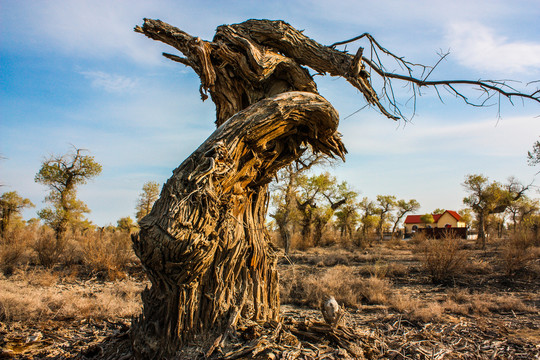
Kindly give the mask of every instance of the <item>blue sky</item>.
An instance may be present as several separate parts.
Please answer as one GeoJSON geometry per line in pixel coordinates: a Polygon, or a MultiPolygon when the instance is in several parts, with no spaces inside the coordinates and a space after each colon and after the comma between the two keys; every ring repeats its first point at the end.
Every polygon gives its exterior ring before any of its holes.
{"type": "MultiPolygon", "coordinates": [[[[0,153],[5,159],[0,161],[0,191],[15,191],[36,203],[36,208],[24,212],[25,218],[35,217],[36,210],[43,207],[46,188],[33,181],[42,160],[49,155],[66,153],[74,146],[87,149],[103,166],[102,175],[79,189],[79,196],[93,211],[87,216],[98,225],[113,224],[121,217],[134,215],[137,197],[144,183],[150,181],[164,182],[175,168],[210,135],[214,128],[214,107],[211,101],[201,102],[198,91],[199,81],[193,70],[161,57],[163,51],[175,53],[173,49],[133,32],[133,26],[141,24],[144,17],[161,19],[203,39],[211,40],[217,25],[241,22],[250,18],[283,19],[321,43],[328,45],[369,31],[384,46],[411,61],[432,64],[438,60],[437,52],[450,50],[450,54],[430,78],[515,79],[517,89],[534,91],[536,85],[524,86],[528,82],[540,79],[540,4],[538,0],[502,1],[410,1],[388,0],[366,1],[273,1],[270,5],[261,1],[79,1],[75,0],[25,1],[0,0],[0,153]]],[[[365,105],[362,96],[341,78],[317,77],[320,93],[334,104],[342,118],[340,129],[349,152],[346,163],[331,170],[339,179],[347,181],[364,196],[374,198],[378,194],[392,194],[405,199],[415,198],[422,204],[421,212],[429,212],[436,208],[460,209],[465,194],[460,184],[468,173],[481,173],[500,182],[513,175],[528,184],[539,169],[527,166],[526,154],[540,134],[540,107],[537,103],[517,101],[514,107],[503,101],[499,120],[496,107],[472,108],[447,95],[442,105],[434,92],[426,90],[418,102],[416,116],[411,123],[391,121],[369,108],[347,117],[365,105]]],[[[347,50],[354,52],[359,44],[350,44],[347,50]]]]}

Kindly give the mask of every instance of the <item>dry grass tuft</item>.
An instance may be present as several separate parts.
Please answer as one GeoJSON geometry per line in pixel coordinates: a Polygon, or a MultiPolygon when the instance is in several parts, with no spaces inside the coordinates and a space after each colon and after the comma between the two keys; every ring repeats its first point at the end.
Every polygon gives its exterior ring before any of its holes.
{"type": "Polygon", "coordinates": [[[404,294],[394,294],[390,301],[390,307],[404,314],[407,319],[414,321],[431,322],[440,320],[444,312],[444,307],[437,302],[428,302],[420,300],[404,294]]]}
{"type": "Polygon", "coordinates": [[[346,266],[339,265],[325,270],[320,273],[305,275],[298,268],[294,268],[282,275],[280,294],[282,302],[299,305],[306,305],[317,308],[322,298],[326,295],[332,295],[340,304],[357,309],[362,307],[362,303],[377,304],[383,304],[387,303],[391,292],[391,285],[389,281],[385,279],[380,279],[375,277],[363,278],[351,268],[346,266]]]}
{"type": "Polygon", "coordinates": [[[485,315],[490,313],[519,312],[535,312],[534,307],[527,305],[519,298],[511,294],[503,295],[495,295],[488,293],[476,293],[472,294],[463,289],[451,289],[447,291],[447,298],[443,305],[448,312],[464,315],[476,314],[479,315],[485,315]]]}
{"type": "Polygon", "coordinates": [[[29,228],[21,228],[17,227],[12,229],[7,230],[0,239],[0,271],[6,276],[13,274],[17,266],[19,266],[29,262],[32,256],[32,252],[30,246],[35,237],[35,233],[29,228]]]}
{"type": "Polygon", "coordinates": [[[21,321],[28,322],[37,322],[51,320],[111,319],[128,318],[138,313],[141,307],[140,293],[146,284],[132,279],[125,279],[121,281],[102,283],[91,281],[68,283],[61,281],[56,274],[47,270],[30,273],[19,272],[8,279],[0,278],[0,321],[9,322],[21,321]]]}

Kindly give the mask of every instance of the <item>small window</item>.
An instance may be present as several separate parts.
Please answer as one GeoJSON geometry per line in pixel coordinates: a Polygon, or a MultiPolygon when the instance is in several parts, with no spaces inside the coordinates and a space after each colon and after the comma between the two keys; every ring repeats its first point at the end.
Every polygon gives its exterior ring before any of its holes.
{"type": "Polygon", "coordinates": [[[413,225],[412,228],[413,232],[414,231],[418,230],[418,226],[417,225],[413,225]]]}

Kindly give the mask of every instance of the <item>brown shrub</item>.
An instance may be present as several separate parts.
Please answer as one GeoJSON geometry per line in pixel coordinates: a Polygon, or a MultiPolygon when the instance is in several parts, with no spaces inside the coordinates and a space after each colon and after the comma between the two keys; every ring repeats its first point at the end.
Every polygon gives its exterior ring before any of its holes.
{"type": "Polygon", "coordinates": [[[36,240],[32,246],[36,253],[40,264],[48,268],[52,268],[56,264],[60,263],[66,246],[66,242],[65,238],[57,238],[53,230],[47,227],[41,227],[36,240]]]}
{"type": "Polygon", "coordinates": [[[4,232],[3,236],[0,240],[0,269],[4,275],[8,276],[12,274],[18,266],[29,262],[32,256],[32,251],[29,245],[34,241],[36,233],[31,228],[19,227],[15,227],[4,232]]]}
{"type": "Polygon", "coordinates": [[[300,305],[308,305],[317,308],[320,302],[325,295],[333,295],[338,303],[350,307],[357,308],[361,308],[363,302],[374,304],[383,304],[387,303],[391,292],[391,284],[385,279],[380,279],[375,277],[363,278],[349,267],[339,265],[315,274],[304,274],[298,267],[293,267],[288,271],[282,274],[282,278],[280,292],[282,302],[300,305]]]}
{"type": "Polygon", "coordinates": [[[422,232],[416,232],[411,238],[408,242],[409,244],[414,246],[418,246],[425,242],[427,239],[424,233],[422,232]]]}
{"type": "Polygon", "coordinates": [[[507,277],[512,277],[520,272],[524,272],[533,261],[539,258],[539,252],[534,247],[534,236],[528,232],[518,232],[513,236],[502,244],[502,248],[500,254],[500,262],[507,277]]]}
{"type": "Polygon", "coordinates": [[[442,283],[447,281],[454,276],[463,271],[466,258],[466,252],[460,248],[460,240],[455,238],[447,237],[439,239],[428,239],[419,245],[420,249],[420,260],[431,276],[432,281],[435,283],[442,283]]]}
{"type": "Polygon", "coordinates": [[[101,276],[111,279],[121,278],[125,276],[125,270],[132,261],[134,257],[134,253],[131,246],[131,239],[129,234],[125,232],[111,232],[99,231],[88,234],[82,239],[82,257],[83,263],[89,271],[101,276]]]}

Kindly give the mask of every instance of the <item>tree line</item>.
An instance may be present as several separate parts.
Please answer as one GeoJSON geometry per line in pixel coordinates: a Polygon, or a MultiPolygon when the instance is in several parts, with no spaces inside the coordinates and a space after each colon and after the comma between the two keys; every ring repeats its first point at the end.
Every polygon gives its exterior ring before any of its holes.
{"type": "MultiPolygon", "coordinates": [[[[400,227],[407,215],[417,212],[420,208],[420,203],[415,199],[400,199],[394,195],[382,194],[373,199],[363,197],[346,182],[341,182],[328,172],[310,175],[310,171],[314,165],[329,165],[323,159],[309,155],[296,162],[289,165],[279,172],[272,189],[270,229],[274,228],[286,253],[290,252],[293,238],[299,239],[300,247],[318,246],[337,241],[334,234],[338,233],[339,241],[346,244],[365,245],[375,240],[382,240],[385,233],[389,233],[393,239],[402,235],[400,227]],[[335,230],[329,236],[325,239],[325,229],[335,230]]],[[[487,176],[480,174],[468,174],[461,185],[467,194],[463,201],[464,208],[458,211],[467,227],[476,230],[478,237],[478,245],[484,248],[488,234],[493,234],[501,238],[506,230],[515,233],[519,229],[529,229],[537,233],[540,222],[540,204],[538,200],[527,196],[534,185],[525,185],[512,176],[505,183],[490,180],[487,176]]],[[[433,223],[433,215],[442,213],[446,210],[438,208],[432,212],[421,216],[421,221],[427,224],[433,223]]]]}
{"type": "Polygon", "coordinates": [[[420,209],[420,203],[415,199],[399,199],[393,195],[377,195],[376,199],[372,200],[366,197],[359,199],[359,193],[355,190],[345,181],[340,182],[328,172],[314,175],[308,175],[311,168],[315,165],[328,165],[328,161],[321,157],[311,154],[287,166],[278,173],[276,181],[272,190],[272,210],[269,215],[274,221],[278,234],[287,254],[290,250],[293,236],[298,233],[304,246],[321,246],[324,242],[324,231],[330,223],[339,233],[340,240],[345,243],[353,242],[359,244],[372,241],[375,236],[382,240],[384,231],[389,230],[394,237],[397,233],[398,226],[405,216],[420,209]]]}
{"type": "MultiPolygon", "coordinates": [[[[93,156],[86,154],[87,150],[75,148],[71,152],[61,155],[53,155],[45,159],[34,178],[35,182],[46,186],[49,191],[44,200],[49,205],[37,212],[38,217],[27,221],[33,223],[41,221],[47,226],[54,230],[57,243],[63,242],[67,231],[76,229],[83,231],[98,228],[84,216],[90,212],[89,207],[77,197],[77,189],[100,174],[103,166],[97,162],[93,156]]],[[[120,218],[115,226],[109,225],[99,229],[103,230],[132,232],[138,229],[137,222],[149,213],[153,204],[158,199],[160,184],[153,181],[147,181],[143,186],[135,207],[135,214],[136,222],[129,216],[120,218]]],[[[24,209],[36,207],[30,200],[21,196],[15,191],[3,192],[0,198],[0,236],[11,228],[24,225],[21,214],[24,209]]]]}
{"type": "MultiPolygon", "coordinates": [[[[347,244],[366,245],[375,240],[382,240],[385,232],[394,237],[400,236],[400,226],[408,214],[416,213],[420,208],[420,203],[415,199],[399,199],[394,195],[382,194],[373,199],[359,196],[359,192],[344,181],[340,181],[328,172],[309,174],[313,166],[331,166],[331,162],[323,157],[310,154],[289,165],[279,172],[272,188],[270,217],[286,253],[290,253],[293,237],[299,237],[302,247],[319,246],[329,243],[329,239],[325,238],[325,230],[332,229],[341,242],[347,244]]],[[[479,245],[484,247],[489,233],[501,237],[505,231],[515,232],[519,229],[528,228],[537,232],[540,221],[540,204],[538,199],[530,198],[527,194],[533,186],[523,184],[511,176],[506,183],[491,180],[483,174],[468,174],[462,185],[467,194],[462,203],[467,207],[459,210],[463,222],[477,231],[479,245]]],[[[97,227],[84,217],[91,211],[84,202],[77,198],[77,188],[100,174],[103,168],[92,155],[85,154],[85,150],[76,148],[71,152],[61,155],[53,155],[43,161],[41,167],[35,176],[35,182],[48,186],[49,192],[45,199],[49,206],[37,211],[38,219],[30,219],[30,223],[42,220],[44,224],[54,230],[57,242],[61,241],[69,228],[83,230],[97,227]]],[[[148,213],[159,196],[160,184],[149,180],[143,185],[135,207],[135,220],[129,216],[120,218],[115,226],[110,225],[103,228],[109,231],[125,231],[129,233],[138,230],[137,223],[148,213]]],[[[30,200],[21,196],[14,190],[0,195],[0,235],[11,227],[24,224],[21,214],[23,210],[35,206],[30,200]]],[[[538,165],[538,142],[527,156],[531,165],[538,165]]],[[[425,224],[433,222],[432,214],[441,214],[445,209],[437,209],[420,217],[425,224]]]]}

